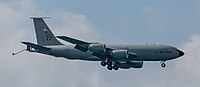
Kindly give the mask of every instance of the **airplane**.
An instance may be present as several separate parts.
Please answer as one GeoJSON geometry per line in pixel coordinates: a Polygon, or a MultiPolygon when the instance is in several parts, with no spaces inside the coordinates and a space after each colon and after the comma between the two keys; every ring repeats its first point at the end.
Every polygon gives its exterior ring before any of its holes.
{"type": "Polygon", "coordinates": [[[23,50],[17,53],[12,53],[12,55],[15,55],[20,53],[23,51],[25,51],[39,53],[56,57],[60,57],[72,60],[76,60],[95,61],[100,61],[102,66],[107,67],[108,70],[113,70],[123,69],[138,68],[142,68],[143,66],[143,61],[161,61],[161,67],[165,67],[166,66],[165,62],[169,60],[175,59],[180,57],[184,55],[184,52],[180,50],[175,47],[167,45],[144,45],[135,45],[115,44],[108,44],[89,42],[66,36],[54,36],[50,29],[47,25],[44,20],[44,17],[31,17],[33,20],[36,34],[37,44],[29,42],[20,42],[28,46],[23,50]],[[58,38],[72,44],[66,45],[60,42],[57,38],[58,38]]]}

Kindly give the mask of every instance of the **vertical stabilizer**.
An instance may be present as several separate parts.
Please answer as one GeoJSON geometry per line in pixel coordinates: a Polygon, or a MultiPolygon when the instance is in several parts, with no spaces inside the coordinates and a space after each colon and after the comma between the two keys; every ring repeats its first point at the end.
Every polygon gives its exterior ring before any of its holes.
{"type": "Polygon", "coordinates": [[[44,18],[30,18],[33,19],[35,29],[37,41],[38,45],[44,46],[57,45],[61,45],[63,44],[59,42],[53,34],[43,19],[44,18]]]}

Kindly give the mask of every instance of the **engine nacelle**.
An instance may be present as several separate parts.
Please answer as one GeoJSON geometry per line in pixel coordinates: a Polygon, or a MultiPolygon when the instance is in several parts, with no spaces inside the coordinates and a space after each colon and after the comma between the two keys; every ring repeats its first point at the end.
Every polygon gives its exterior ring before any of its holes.
{"type": "Polygon", "coordinates": [[[143,66],[143,61],[133,61],[131,62],[130,63],[131,67],[134,68],[142,68],[143,66]]]}
{"type": "Polygon", "coordinates": [[[106,45],[104,44],[92,44],[90,45],[89,45],[88,49],[93,52],[98,53],[102,53],[106,51],[106,45]]]}
{"type": "Polygon", "coordinates": [[[111,54],[113,58],[119,59],[128,58],[128,54],[129,55],[127,50],[113,50],[111,54]]]}
{"type": "Polygon", "coordinates": [[[132,61],[134,62],[121,63],[118,63],[116,64],[120,67],[119,68],[125,69],[136,68],[142,68],[143,66],[143,61],[132,61]]]}

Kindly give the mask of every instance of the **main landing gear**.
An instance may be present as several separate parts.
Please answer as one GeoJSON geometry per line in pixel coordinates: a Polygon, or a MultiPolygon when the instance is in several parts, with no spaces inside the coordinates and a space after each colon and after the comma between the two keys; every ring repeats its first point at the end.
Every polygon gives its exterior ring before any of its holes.
{"type": "Polygon", "coordinates": [[[161,67],[164,67],[162,68],[166,67],[165,61],[161,61],[161,67]]]}
{"type": "Polygon", "coordinates": [[[102,66],[106,66],[107,64],[107,69],[110,70],[115,69],[113,70],[118,70],[120,68],[115,64],[112,63],[114,62],[107,60],[109,61],[102,61],[101,64],[102,66]]]}
{"type": "Polygon", "coordinates": [[[104,61],[102,61],[101,64],[102,66],[106,66],[106,62],[104,61]]]}

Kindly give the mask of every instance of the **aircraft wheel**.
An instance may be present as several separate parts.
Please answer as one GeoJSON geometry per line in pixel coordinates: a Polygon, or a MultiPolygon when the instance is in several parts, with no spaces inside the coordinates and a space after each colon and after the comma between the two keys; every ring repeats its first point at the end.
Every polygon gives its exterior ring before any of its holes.
{"type": "Polygon", "coordinates": [[[114,65],[113,68],[114,70],[118,70],[120,68],[116,65],[114,65]]]}
{"type": "Polygon", "coordinates": [[[162,68],[166,67],[166,64],[165,63],[161,63],[161,67],[164,67],[162,68]]]}
{"type": "Polygon", "coordinates": [[[112,62],[111,61],[107,61],[107,65],[110,66],[112,65],[112,62]]]}
{"type": "Polygon", "coordinates": [[[106,62],[104,61],[102,61],[101,64],[102,66],[106,66],[106,62]]]}
{"type": "Polygon", "coordinates": [[[112,70],[112,66],[108,65],[110,66],[107,66],[108,71],[109,70],[112,70]]]}

